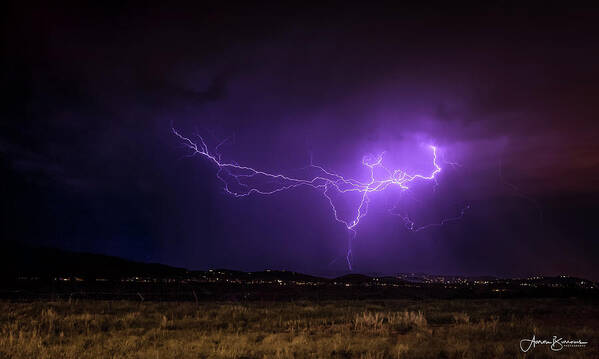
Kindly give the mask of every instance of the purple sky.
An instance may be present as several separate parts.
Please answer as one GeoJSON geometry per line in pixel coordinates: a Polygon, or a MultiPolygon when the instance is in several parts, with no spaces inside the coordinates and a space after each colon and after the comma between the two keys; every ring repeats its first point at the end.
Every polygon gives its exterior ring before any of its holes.
{"type": "Polygon", "coordinates": [[[229,135],[235,140],[220,149],[224,159],[268,171],[289,174],[308,164],[310,152],[315,162],[347,176],[366,176],[360,162],[364,154],[385,151],[393,167],[422,172],[430,171],[430,155],[422,144],[438,145],[443,169],[436,186],[422,184],[402,194],[388,193],[373,196],[371,208],[359,227],[353,251],[354,269],[359,272],[422,272],[452,274],[515,276],[534,274],[568,274],[598,279],[599,232],[595,223],[599,193],[599,151],[598,142],[599,54],[596,10],[553,8],[438,9],[342,6],[330,5],[318,10],[303,6],[277,5],[180,8],[122,6],[113,8],[33,5],[26,8],[13,3],[5,23],[3,49],[4,95],[0,137],[0,160],[2,179],[2,237],[34,244],[101,253],[198,269],[222,267],[246,270],[277,268],[325,275],[346,270],[347,230],[333,219],[329,205],[320,192],[303,187],[268,197],[233,198],[224,193],[214,165],[200,158],[185,158],[186,151],[169,130],[171,123],[185,134],[200,133],[214,146],[229,135]],[[386,214],[390,201],[398,200],[420,225],[458,215],[466,203],[471,206],[460,221],[412,234],[400,219],[386,214]]]}

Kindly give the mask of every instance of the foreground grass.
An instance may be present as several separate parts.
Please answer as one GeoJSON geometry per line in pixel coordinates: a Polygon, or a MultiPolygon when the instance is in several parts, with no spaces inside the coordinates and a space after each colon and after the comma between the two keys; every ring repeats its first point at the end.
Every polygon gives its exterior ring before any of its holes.
{"type": "Polygon", "coordinates": [[[586,348],[566,348],[554,353],[545,345],[537,347],[526,353],[526,357],[554,357],[598,358],[599,354],[597,343],[599,339],[599,308],[592,302],[583,302],[573,299],[548,299],[504,300],[382,301],[355,301],[275,303],[146,303],[124,302],[50,302],[18,303],[0,302],[0,358],[370,358],[504,358],[525,357],[518,347],[520,339],[533,337],[551,339],[553,335],[589,341],[586,348]]]}

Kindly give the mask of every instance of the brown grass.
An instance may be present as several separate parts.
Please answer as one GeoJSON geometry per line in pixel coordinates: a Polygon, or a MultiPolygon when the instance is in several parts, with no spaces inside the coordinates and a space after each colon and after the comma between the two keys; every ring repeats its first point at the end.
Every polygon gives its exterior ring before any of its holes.
{"type": "Polygon", "coordinates": [[[590,341],[586,348],[565,348],[559,352],[552,352],[545,346],[540,346],[527,353],[527,357],[579,357],[598,358],[599,329],[597,322],[599,311],[594,303],[575,300],[530,300],[375,301],[367,302],[342,301],[319,303],[304,302],[288,303],[202,303],[68,302],[0,303],[0,358],[369,358],[511,358],[525,357],[519,348],[519,339],[530,338],[534,333],[539,338],[550,338],[555,335],[590,341]]]}

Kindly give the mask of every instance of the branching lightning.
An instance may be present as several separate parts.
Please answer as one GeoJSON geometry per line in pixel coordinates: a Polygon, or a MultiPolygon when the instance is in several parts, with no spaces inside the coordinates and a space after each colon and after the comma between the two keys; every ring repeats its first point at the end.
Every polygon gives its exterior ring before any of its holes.
{"type": "Polygon", "coordinates": [[[433,227],[437,227],[442,226],[447,223],[459,220],[463,218],[465,214],[466,210],[470,209],[470,205],[465,205],[460,212],[458,216],[447,218],[442,219],[440,222],[417,226],[415,222],[411,219],[409,215],[395,212],[395,207],[388,212],[391,214],[400,217],[404,222],[407,228],[413,232],[417,232],[428,229],[433,227]]]}
{"type": "MultiPolygon", "coordinates": [[[[365,181],[345,177],[337,173],[329,171],[322,166],[311,163],[305,169],[312,169],[315,174],[302,178],[288,176],[283,174],[271,173],[223,160],[217,149],[225,143],[220,142],[212,153],[204,140],[200,135],[196,140],[183,136],[172,126],[172,132],[181,141],[182,145],[191,150],[190,156],[201,156],[208,160],[218,167],[217,177],[223,183],[225,192],[236,197],[244,197],[253,194],[272,195],[282,191],[304,186],[319,190],[329,202],[335,220],[344,225],[350,234],[349,244],[346,259],[351,271],[351,243],[357,234],[356,229],[361,220],[367,213],[370,200],[369,195],[373,193],[385,191],[388,187],[395,186],[402,190],[408,190],[414,181],[436,181],[436,177],[442,170],[437,161],[437,147],[429,146],[432,156],[432,171],[428,174],[410,174],[401,169],[391,169],[383,164],[384,152],[375,156],[370,155],[362,157],[362,165],[368,169],[369,179],[365,181]],[[347,218],[341,218],[333,197],[335,193],[339,194],[352,193],[359,195],[359,203],[355,211],[347,218]]],[[[405,223],[407,228],[413,231],[418,231],[462,218],[465,210],[470,206],[466,206],[458,217],[445,219],[441,222],[417,227],[413,221],[406,215],[402,215],[391,210],[390,214],[399,216],[405,223]]]]}

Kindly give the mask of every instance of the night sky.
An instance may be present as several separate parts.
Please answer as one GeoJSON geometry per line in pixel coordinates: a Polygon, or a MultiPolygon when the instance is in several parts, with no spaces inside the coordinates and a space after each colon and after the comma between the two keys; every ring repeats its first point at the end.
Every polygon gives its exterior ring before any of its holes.
{"type": "Polygon", "coordinates": [[[270,196],[233,197],[225,193],[212,163],[190,153],[171,132],[171,124],[186,135],[201,134],[212,150],[224,138],[231,138],[219,151],[225,160],[272,172],[291,174],[313,161],[341,174],[364,179],[363,155],[385,151],[395,167],[426,173],[432,169],[425,143],[438,146],[441,168],[437,184],[421,183],[401,193],[383,193],[374,196],[353,244],[353,270],[364,273],[422,272],[444,274],[513,276],[569,274],[599,280],[599,205],[599,11],[587,8],[566,9],[555,6],[516,8],[490,1],[489,8],[439,7],[364,6],[329,3],[315,9],[302,4],[216,5],[201,7],[198,1],[194,7],[139,6],[83,7],[77,3],[61,5],[7,4],[2,12],[2,114],[0,118],[1,240],[104,254],[195,269],[224,268],[247,270],[286,269],[327,276],[347,270],[345,258],[349,236],[344,226],[336,222],[322,193],[311,188],[297,188],[270,196]],[[391,201],[397,201],[419,225],[457,216],[465,205],[471,206],[459,221],[415,233],[408,230],[402,220],[387,213],[391,201]]]}

